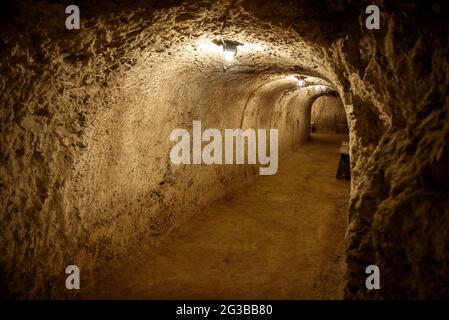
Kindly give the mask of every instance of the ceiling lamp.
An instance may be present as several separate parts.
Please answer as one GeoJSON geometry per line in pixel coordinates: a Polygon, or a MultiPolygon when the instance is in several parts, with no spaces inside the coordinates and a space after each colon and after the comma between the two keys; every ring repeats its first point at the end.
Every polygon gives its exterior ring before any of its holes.
{"type": "Polygon", "coordinates": [[[237,41],[230,40],[226,40],[222,38],[221,39],[217,39],[212,42],[217,45],[221,45],[223,49],[223,55],[224,63],[223,68],[225,71],[226,65],[226,64],[232,62],[237,53],[238,46],[242,46],[244,44],[237,41]]]}

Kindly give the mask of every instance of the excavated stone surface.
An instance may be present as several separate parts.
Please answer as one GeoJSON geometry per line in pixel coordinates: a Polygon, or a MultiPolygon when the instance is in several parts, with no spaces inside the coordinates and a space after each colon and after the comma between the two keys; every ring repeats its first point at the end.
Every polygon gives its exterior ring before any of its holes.
{"type": "Polygon", "coordinates": [[[336,132],[337,128],[336,124],[346,124],[346,118],[345,111],[340,99],[338,97],[326,96],[322,96],[315,101],[312,107],[311,119],[315,123],[317,132],[336,132]]]}
{"type": "Polygon", "coordinates": [[[293,83],[282,78],[292,74],[316,76],[330,82],[342,97],[350,130],[352,185],[347,238],[347,298],[419,298],[449,297],[448,165],[449,159],[448,75],[447,4],[435,1],[399,4],[383,1],[378,2],[382,12],[381,29],[372,31],[364,28],[364,9],[370,2],[323,1],[202,1],[198,2],[156,1],[80,2],[82,17],[81,31],[66,31],[64,5],[60,1],[18,2],[8,9],[11,14],[3,20],[0,33],[0,88],[1,92],[0,181],[1,187],[0,246],[1,290],[4,295],[26,297],[62,297],[64,290],[61,275],[66,265],[73,263],[83,266],[83,281],[91,281],[114,261],[136,247],[140,241],[156,241],[189,215],[253,179],[256,169],[248,166],[194,168],[185,166],[175,167],[169,164],[169,132],[175,128],[191,126],[192,120],[201,119],[205,127],[225,128],[280,125],[282,150],[291,148],[294,124],[288,120],[301,100],[293,83]],[[200,44],[221,36],[256,45],[252,50],[239,52],[236,62],[223,73],[221,55],[202,51],[200,44]],[[368,292],[365,288],[365,266],[377,264],[381,271],[382,291],[368,292]]]}

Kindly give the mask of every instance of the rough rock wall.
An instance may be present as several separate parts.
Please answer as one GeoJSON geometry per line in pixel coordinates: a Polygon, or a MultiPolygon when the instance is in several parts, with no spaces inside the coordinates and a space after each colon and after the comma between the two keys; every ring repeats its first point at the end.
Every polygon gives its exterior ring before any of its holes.
{"type": "Polygon", "coordinates": [[[191,129],[193,120],[201,120],[204,128],[240,128],[244,122],[252,123],[251,128],[280,128],[280,150],[291,149],[291,141],[284,138],[292,135],[288,120],[289,106],[295,99],[294,84],[280,80],[280,76],[223,72],[221,61],[198,53],[196,43],[189,38],[193,32],[188,22],[182,27],[177,16],[184,14],[183,7],[173,11],[126,11],[86,18],[80,35],[64,31],[64,6],[44,3],[34,8],[34,14],[43,15],[43,21],[36,30],[29,12],[22,6],[18,28],[3,34],[2,97],[6,98],[2,112],[2,160],[1,261],[3,295],[27,297],[47,297],[64,295],[64,266],[74,263],[82,269],[84,284],[91,284],[106,269],[141,242],[155,241],[188,216],[198,212],[212,201],[234,191],[258,175],[255,166],[173,166],[169,160],[171,130],[178,128],[191,129]],[[181,40],[173,44],[174,37],[181,40]],[[152,17],[154,24],[147,22],[152,17]]]}
{"type": "Polygon", "coordinates": [[[328,96],[322,96],[317,99],[314,103],[312,107],[312,111],[311,120],[315,123],[317,132],[336,132],[336,123],[346,123],[346,116],[345,111],[340,99],[338,97],[328,96]]]}
{"type": "Polygon", "coordinates": [[[352,105],[353,111],[351,152],[353,171],[356,175],[352,188],[347,245],[348,281],[346,297],[351,298],[412,299],[449,297],[448,283],[449,233],[446,227],[448,218],[447,185],[441,181],[447,181],[448,150],[448,87],[449,83],[448,46],[447,36],[449,29],[444,17],[448,12],[447,3],[433,1],[401,4],[388,2],[381,3],[383,26],[379,32],[371,33],[362,27],[359,34],[353,34],[332,49],[340,48],[343,57],[341,65],[345,66],[340,77],[342,84],[350,83],[345,100],[352,105]],[[379,266],[381,273],[381,290],[367,291],[363,285],[365,278],[364,270],[369,263],[379,266]]]}
{"type": "Polygon", "coordinates": [[[311,108],[315,99],[311,96],[309,90],[301,90],[301,94],[302,98],[299,105],[297,106],[296,121],[296,128],[295,133],[294,144],[295,148],[298,148],[309,140],[310,134],[311,109],[311,108]]]}

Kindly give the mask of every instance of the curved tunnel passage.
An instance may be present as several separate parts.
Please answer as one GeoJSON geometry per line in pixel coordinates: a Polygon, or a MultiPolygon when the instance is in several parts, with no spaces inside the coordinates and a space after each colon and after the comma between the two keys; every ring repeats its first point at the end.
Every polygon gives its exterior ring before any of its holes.
{"type": "Polygon", "coordinates": [[[359,20],[363,5],[329,6],[326,1],[282,4],[264,4],[254,1],[153,4],[139,2],[105,3],[100,7],[81,1],[84,16],[81,29],[75,33],[64,30],[64,6],[58,1],[41,2],[31,7],[23,0],[13,6],[15,14],[3,22],[1,84],[4,107],[2,111],[2,174],[1,259],[3,294],[28,297],[59,297],[67,295],[60,278],[61,270],[73,263],[82,266],[84,281],[92,283],[101,272],[146,243],[157,243],[168,236],[174,228],[198,216],[218,200],[260,180],[255,166],[174,166],[169,162],[170,132],[176,128],[191,128],[193,120],[201,120],[203,128],[279,128],[280,155],[289,153],[304,141],[309,132],[310,109],[316,96],[307,96],[307,90],[297,90],[291,76],[311,77],[330,85],[342,99],[348,120],[352,177],[346,246],[345,297],[374,298],[447,296],[447,267],[430,276],[421,262],[430,259],[443,267],[449,257],[443,252],[448,233],[440,227],[447,221],[446,182],[447,172],[442,169],[447,159],[447,116],[447,44],[445,40],[444,5],[439,9],[384,5],[385,28],[380,34],[369,32],[359,20]],[[223,70],[222,55],[210,46],[217,37],[229,38],[244,44],[239,50],[235,60],[223,70]],[[368,292],[364,286],[364,265],[377,264],[387,275],[384,291],[368,292]],[[405,30],[416,30],[415,25],[396,12],[405,12],[416,20],[423,29],[436,31],[426,38],[419,31],[404,34],[405,30]],[[433,15],[434,24],[428,24],[424,13],[433,15]],[[428,212],[433,212],[438,217],[429,221],[428,212]],[[404,241],[413,238],[411,247],[404,241]]]}

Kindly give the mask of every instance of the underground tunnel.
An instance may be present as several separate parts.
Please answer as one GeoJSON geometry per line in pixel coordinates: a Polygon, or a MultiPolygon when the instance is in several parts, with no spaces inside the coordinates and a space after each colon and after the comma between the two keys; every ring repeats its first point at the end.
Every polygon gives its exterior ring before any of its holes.
{"type": "Polygon", "coordinates": [[[375,1],[380,10],[380,28],[369,29],[366,24],[368,1],[325,0],[271,1],[248,0],[226,1],[20,1],[2,3],[0,49],[1,130],[0,141],[0,295],[14,299],[449,299],[449,137],[447,5],[444,1],[375,1]],[[368,266],[376,266],[380,273],[380,288],[367,288],[368,266]],[[67,289],[67,266],[76,266],[80,278],[76,290],[67,289]],[[68,5],[79,7],[79,28],[67,28],[68,5]],[[226,129],[236,134],[227,140],[226,129]]]}

